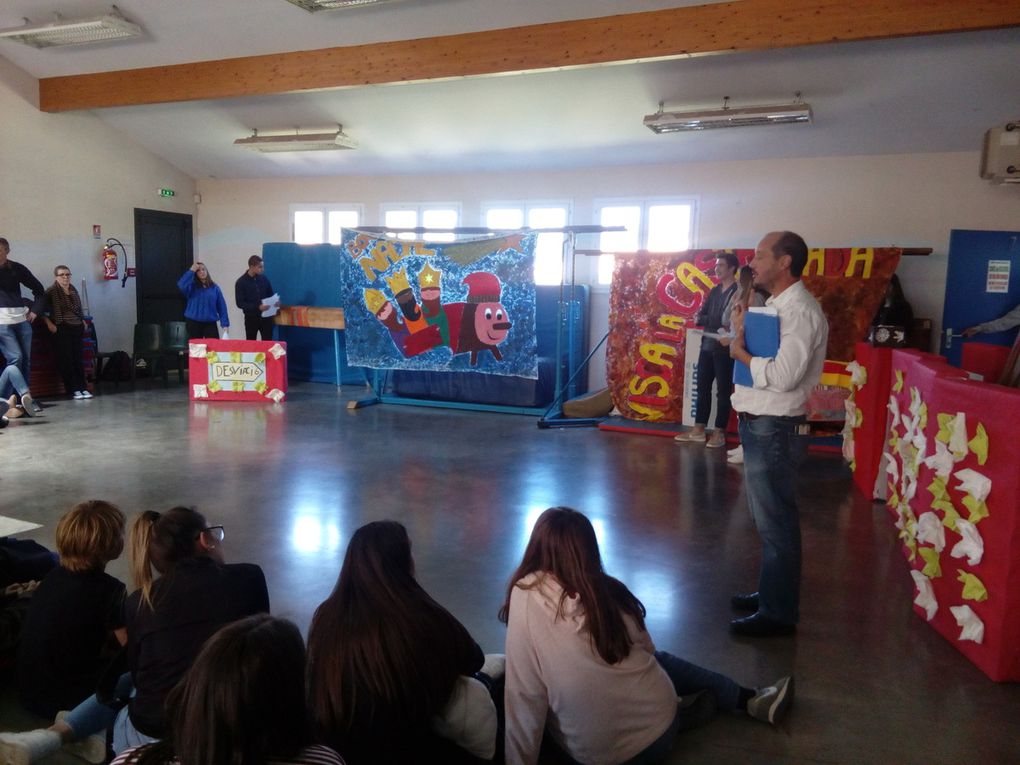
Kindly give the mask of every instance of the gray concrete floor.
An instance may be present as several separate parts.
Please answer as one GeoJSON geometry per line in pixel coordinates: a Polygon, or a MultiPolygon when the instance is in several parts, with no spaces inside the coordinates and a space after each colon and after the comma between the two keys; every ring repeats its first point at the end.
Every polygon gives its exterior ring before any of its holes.
{"type": "MultiPolygon", "coordinates": [[[[732,638],[727,631],[730,593],[753,589],[759,550],[743,497],[740,469],[726,464],[724,452],[662,438],[577,429],[539,430],[531,417],[388,405],[348,411],[345,403],[365,391],[299,382],[284,405],[190,404],[183,386],[108,387],[92,401],[52,401],[41,418],[18,420],[0,434],[0,513],[44,524],[26,536],[52,547],[55,522],[74,502],[97,496],[117,503],[126,513],[194,504],[213,523],[226,525],[228,560],[257,562],[267,573],[273,610],[307,628],[313,610],[333,587],[348,537],[360,524],[391,517],[408,526],[422,584],[463,622],[486,651],[502,651],[505,632],[495,616],[537,513],[554,504],[577,507],[593,518],[609,571],[627,583],[648,608],[648,628],[659,647],[754,685],[794,672],[798,699],[786,723],[778,729],[732,716],[681,737],[671,763],[1003,763],[1019,761],[1020,686],[994,684],[911,611],[912,585],[887,512],[854,492],[845,464],[835,455],[812,455],[803,470],[801,507],[805,554],[802,623],[796,637],[755,641],[732,638]]],[[[32,724],[5,690],[0,698],[0,729],[24,728],[32,724]]],[[[124,557],[109,569],[128,582],[124,557]]]]}

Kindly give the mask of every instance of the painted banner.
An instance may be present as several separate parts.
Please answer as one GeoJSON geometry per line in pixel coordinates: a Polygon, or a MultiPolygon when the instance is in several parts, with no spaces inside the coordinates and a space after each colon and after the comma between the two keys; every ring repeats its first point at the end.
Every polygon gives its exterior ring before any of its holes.
{"type": "Polygon", "coordinates": [[[537,364],[533,265],[536,234],[520,234],[445,244],[394,239],[355,230],[344,230],[341,247],[347,275],[342,286],[347,356],[349,365],[375,368],[441,371],[468,371],[537,379],[537,364]]]}
{"type": "Polygon", "coordinates": [[[287,356],[286,343],[275,341],[263,341],[196,339],[189,342],[189,381],[191,385],[191,400],[268,401],[279,403],[285,400],[287,388],[287,356]]]}
{"type": "MultiPolygon", "coordinates": [[[[607,350],[607,382],[615,405],[624,418],[676,423],[683,422],[686,332],[717,280],[714,274],[715,254],[722,251],[734,253],[743,266],[755,255],[752,249],[694,250],[674,254],[617,256],[610,297],[609,338],[607,350]]],[[[804,285],[818,300],[830,324],[827,360],[850,361],[854,356],[854,343],[863,340],[899,261],[900,250],[895,248],[811,248],[803,277],[804,285]]],[[[840,414],[843,391],[839,402],[827,401],[822,407],[826,417],[840,414]]]]}

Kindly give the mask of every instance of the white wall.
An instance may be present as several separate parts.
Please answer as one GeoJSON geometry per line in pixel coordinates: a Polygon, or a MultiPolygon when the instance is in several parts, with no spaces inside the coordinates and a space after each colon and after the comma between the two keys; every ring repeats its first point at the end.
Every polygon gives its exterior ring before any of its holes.
{"type": "MultiPolygon", "coordinates": [[[[951,228],[1020,230],[1020,188],[992,186],[978,176],[978,152],[822,158],[606,168],[572,171],[430,176],[390,176],[247,180],[202,180],[197,183],[202,200],[197,213],[197,254],[225,286],[244,270],[248,255],[259,252],[264,241],[289,241],[289,206],[293,203],[364,203],[366,224],[379,224],[379,205],[389,202],[461,202],[464,225],[480,225],[480,206],[483,201],[523,199],[572,199],[574,224],[592,224],[595,199],[652,196],[697,196],[700,201],[697,247],[753,247],[764,232],[786,228],[802,234],[811,246],[900,246],[933,248],[931,256],[905,258],[898,269],[917,316],[940,319],[945,288],[946,254],[951,228]]],[[[604,291],[593,296],[592,345],[600,339],[607,326],[608,296],[604,291]]],[[[604,363],[600,357],[593,362],[592,386],[604,381],[604,363]]],[[[240,313],[233,307],[230,321],[240,323],[240,313]]]]}
{"type": "Polygon", "coordinates": [[[85,278],[101,350],[130,349],[136,310],[134,279],[122,289],[120,281],[102,282],[101,246],[109,236],[123,241],[134,265],[134,208],[141,208],[194,214],[194,180],[110,128],[90,113],[46,114],[37,110],[38,82],[0,56],[0,235],[10,241],[12,259],[27,265],[46,287],[54,281],[53,269],[58,263],[70,266],[75,286],[81,289],[81,279],[85,278]],[[155,193],[161,186],[175,189],[176,196],[166,200],[155,193]],[[93,223],[101,226],[102,240],[92,238],[93,223]]]}

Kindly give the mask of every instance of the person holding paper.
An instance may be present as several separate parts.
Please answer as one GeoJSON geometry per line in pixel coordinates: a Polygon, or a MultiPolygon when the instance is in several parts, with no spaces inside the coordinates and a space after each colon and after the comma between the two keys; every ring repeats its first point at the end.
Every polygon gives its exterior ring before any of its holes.
{"type": "Polygon", "coordinates": [[[739,261],[734,253],[720,252],[716,254],[715,273],[719,283],[711,289],[696,318],[696,323],[704,329],[697,366],[697,400],[695,424],[691,430],[675,436],[677,442],[706,442],[706,428],[712,408],[712,387],[715,382],[717,397],[715,428],[707,440],[707,448],[717,448],[725,445],[725,431],[731,412],[730,398],[732,386],[733,363],[727,347],[729,340],[725,327],[728,323],[726,312],[737,292],[736,274],[739,267],[739,261]]]}
{"type": "Polygon", "coordinates": [[[773,310],[778,318],[778,349],[772,357],[753,355],[746,349],[755,342],[753,337],[745,337],[745,307],[739,303],[732,312],[733,339],[730,345],[730,356],[750,369],[750,385],[737,383],[731,401],[738,413],[740,437],[744,450],[744,478],[749,507],[763,546],[757,593],[733,596],[733,608],[754,612],[731,622],[732,633],[752,637],[793,634],[799,619],[799,595],[801,571],[801,535],[795,492],[796,473],[806,451],[809,431],[805,416],[808,397],[821,377],[828,337],[828,323],[816,299],[806,289],[800,279],[809,251],[802,237],[789,231],[770,232],[761,241],[750,264],[756,285],[766,289],[771,295],[764,310],[773,310]]]}
{"type": "Polygon", "coordinates": [[[219,287],[212,279],[205,264],[201,262],[195,262],[182,276],[178,282],[178,287],[187,299],[184,315],[189,339],[219,337],[217,322],[222,326],[224,337],[228,334],[229,320],[225,299],[219,287]]]}
{"type": "Polygon", "coordinates": [[[257,340],[260,336],[263,341],[272,340],[274,319],[263,315],[270,307],[268,299],[276,296],[268,279],[264,274],[263,258],[253,254],[248,260],[248,269],[235,282],[235,298],[237,306],[243,311],[246,337],[247,340],[257,340]]]}

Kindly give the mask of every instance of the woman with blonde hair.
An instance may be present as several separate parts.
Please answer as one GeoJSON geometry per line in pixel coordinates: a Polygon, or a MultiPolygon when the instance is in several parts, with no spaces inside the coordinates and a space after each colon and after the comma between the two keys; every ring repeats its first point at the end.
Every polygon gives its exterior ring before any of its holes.
{"type": "Polygon", "coordinates": [[[767,723],[777,723],[793,699],[793,679],[785,676],[773,686],[755,690],[741,686],[729,678],[656,649],[645,627],[643,603],[620,581],[604,573],[594,529],[585,515],[566,507],[546,509],[535,524],[522,561],[511,578],[499,618],[508,625],[506,645],[506,763],[513,765],[536,763],[544,734],[573,761],[597,765],[656,763],[666,758],[679,731],[708,720],[716,709],[739,710],[767,723]]]}

